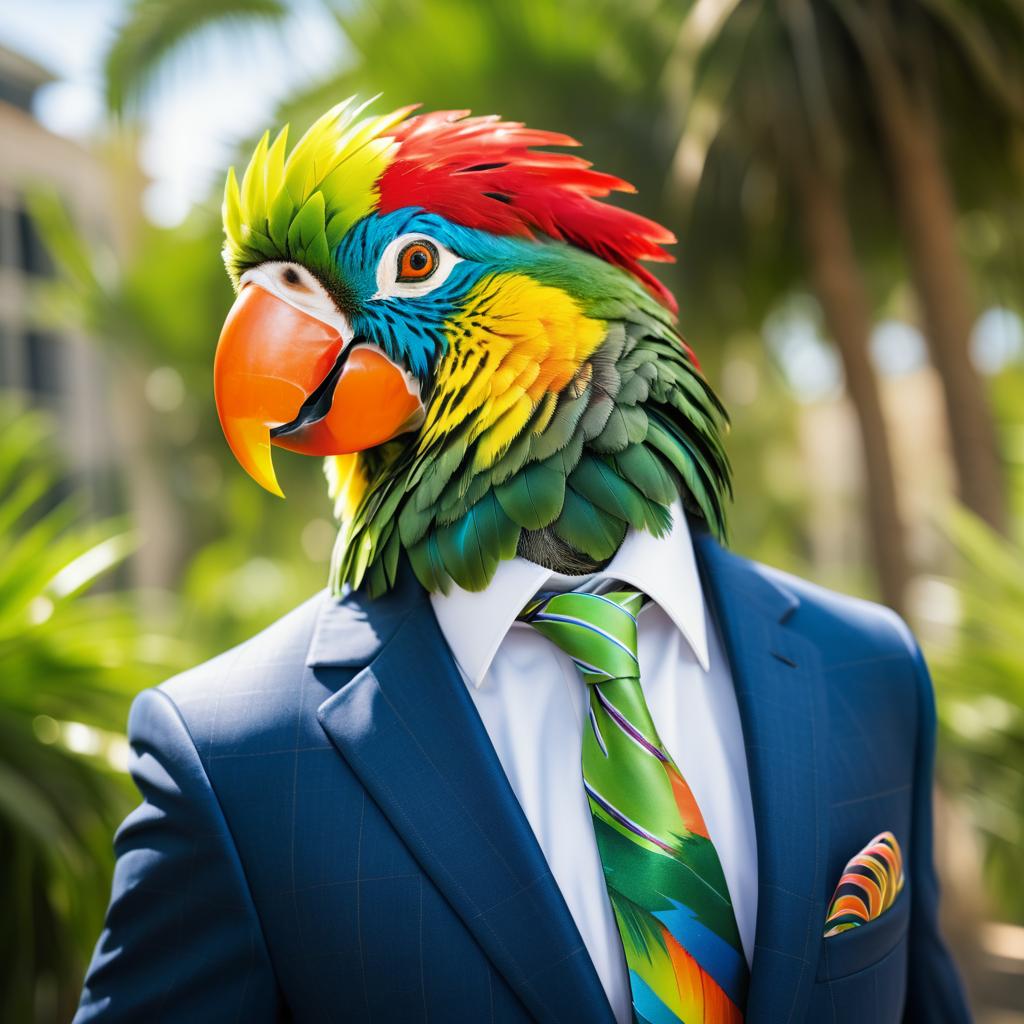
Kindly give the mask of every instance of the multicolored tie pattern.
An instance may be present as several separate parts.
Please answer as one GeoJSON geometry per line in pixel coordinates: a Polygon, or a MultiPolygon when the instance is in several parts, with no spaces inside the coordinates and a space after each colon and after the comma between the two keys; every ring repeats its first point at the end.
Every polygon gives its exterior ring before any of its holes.
{"type": "Polygon", "coordinates": [[[589,726],[585,729],[582,758],[583,776],[608,891],[625,952],[636,1024],[738,1024],[742,1021],[748,983],[748,971],[724,873],[694,796],[658,736],[640,685],[636,616],[646,598],[640,592],[624,590],[601,595],[574,593],[543,596],[526,607],[520,616],[572,658],[589,687],[589,726]]]}
{"type": "Polygon", "coordinates": [[[848,862],[832,899],[826,922],[825,938],[830,937],[875,919],[891,907],[904,886],[904,878],[901,849],[893,834],[887,831],[878,835],[857,855],[848,862]]]}

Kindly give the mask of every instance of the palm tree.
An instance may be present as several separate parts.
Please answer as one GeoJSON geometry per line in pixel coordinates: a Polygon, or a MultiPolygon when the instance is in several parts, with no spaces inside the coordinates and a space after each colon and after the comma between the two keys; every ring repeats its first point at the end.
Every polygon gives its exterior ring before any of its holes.
{"type": "Polygon", "coordinates": [[[1024,619],[1019,611],[1024,604],[1024,549],[993,531],[975,516],[956,508],[943,524],[959,555],[956,578],[940,582],[955,590],[960,615],[956,630],[932,657],[940,722],[946,753],[941,766],[945,783],[967,806],[984,846],[986,879],[997,919],[1024,923],[1024,895],[1019,882],[1024,868],[1024,715],[1024,619]]]}
{"type": "Polygon", "coordinates": [[[211,27],[242,28],[255,24],[272,25],[286,18],[290,10],[284,0],[130,0],[118,31],[106,55],[104,70],[107,105],[117,116],[138,107],[154,83],[154,79],[169,58],[211,27]]]}
{"type": "MultiPolygon", "coordinates": [[[[903,240],[935,367],[941,379],[960,496],[966,505],[999,531],[1007,527],[1006,487],[996,431],[982,380],[970,359],[969,342],[974,319],[968,269],[956,241],[957,211],[951,169],[956,161],[944,150],[945,137],[954,136],[971,158],[967,172],[976,203],[992,203],[1007,163],[1009,127],[1024,119],[1024,14],[1018,4],[994,0],[980,13],[973,5],[944,0],[918,4],[832,0],[812,5],[805,0],[722,0],[723,14],[709,43],[711,56],[723,52],[716,38],[745,33],[752,40],[753,25],[768,34],[802,23],[801,47],[779,47],[767,83],[795,75],[809,87],[808,66],[823,71],[793,110],[778,109],[780,119],[800,117],[805,109],[841,108],[836,129],[861,170],[884,183],[886,191],[867,185],[873,209],[859,196],[859,208],[882,236],[903,240]]],[[[718,113],[721,122],[729,121],[729,109],[718,113]]],[[[736,56],[736,42],[725,53],[736,56]]],[[[687,136],[680,149],[693,144],[687,136]]]]}
{"type": "MultiPolygon", "coordinates": [[[[866,485],[864,495],[874,569],[883,601],[900,610],[909,573],[890,443],[876,377],[869,355],[873,307],[860,269],[844,193],[849,150],[829,95],[830,87],[813,16],[808,0],[784,0],[774,7],[731,2],[720,5],[718,21],[708,22],[701,38],[684,21],[666,83],[685,123],[674,163],[674,199],[691,222],[690,245],[702,254],[691,287],[707,301],[716,291],[706,285],[718,269],[733,278],[773,282],[760,304],[755,295],[739,315],[755,321],[775,296],[804,277],[818,299],[827,329],[843,364],[846,389],[857,419],[866,485]],[[790,208],[755,224],[736,199],[755,175],[767,173],[778,182],[790,208]],[[802,266],[787,266],[783,253],[795,243],[802,255],[802,266]],[[778,234],[779,225],[793,221],[798,227],[797,239],[778,234]],[[699,111],[714,111],[711,132],[702,132],[699,111]],[[755,253],[751,263],[737,258],[739,249],[755,253]]],[[[736,311],[736,303],[728,297],[723,302],[736,311]]]]}
{"type": "Polygon", "coordinates": [[[0,900],[5,909],[5,926],[0,944],[0,1019],[14,1021],[68,1020],[76,1002],[84,968],[102,922],[113,864],[110,835],[133,801],[123,770],[124,740],[120,735],[131,694],[167,672],[171,643],[143,632],[125,595],[113,589],[90,594],[94,584],[122,562],[135,545],[130,534],[116,524],[82,525],[73,501],[57,503],[57,477],[48,453],[50,430],[44,418],[0,407],[0,496],[0,659],[4,677],[0,693],[0,900]]]}
{"type": "Polygon", "coordinates": [[[936,370],[942,379],[961,498],[969,508],[1001,533],[1008,527],[1006,486],[995,426],[981,379],[970,358],[969,344],[974,317],[969,274],[957,242],[957,211],[954,189],[946,164],[941,122],[937,112],[949,87],[969,89],[979,102],[996,105],[1017,121],[1024,119],[1024,11],[1015,3],[987,3],[984,14],[969,4],[942,1],[909,5],[872,1],[866,5],[842,0],[833,3],[860,57],[866,95],[872,96],[880,140],[885,150],[902,230],[936,370]],[[943,83],[942,77],[956,76],[957,82],[943,83]]]}

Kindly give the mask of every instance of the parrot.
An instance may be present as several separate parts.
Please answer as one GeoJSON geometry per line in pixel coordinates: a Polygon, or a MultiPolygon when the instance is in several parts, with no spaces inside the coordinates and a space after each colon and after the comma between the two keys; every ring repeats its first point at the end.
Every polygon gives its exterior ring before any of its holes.
{"type": "Polygon", "coordinates": [[[463,110],[420,113],[414,105],[377,115],[351,97],[321,115],[292,148],[287,127],[261,137],[240,179],[229,169],[223,201],[224,261],[237,296],[220,333],[214,359],[214,400],[227,443],[241,466],[260,486],[281,497],[271,449],[322,457],[339,529],[329,575],[334,593],[362,588],[374,598],[394,587],[404,560],[427,591],[484,590],[503,561],[520,555],[562,574],[582,575],[608,563],[631,528],[666,535],[677,501],[722,539],[731,491],[730,466],[722,443],[729,416],[677,328],[677,301],[642,262],[671,260],[672,233],[652,220],[604,200],[633,187],[569,151],[579,143],[567,135],[463,110]]]}

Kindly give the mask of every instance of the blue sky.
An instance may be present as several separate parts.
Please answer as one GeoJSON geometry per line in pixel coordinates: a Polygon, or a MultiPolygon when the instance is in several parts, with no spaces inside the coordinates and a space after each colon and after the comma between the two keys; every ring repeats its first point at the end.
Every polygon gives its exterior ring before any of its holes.
{"type": "MultiPolygon", "coordinates": [[[[139,162],[153,182],[144,197],[145,212],[158,223],[173,224],[181,220],[194,202],[205,199],[218,185],[239,141],[269,125],[277,101],[303,83],[313,81],[341,57],[342,39],[318,0],[297,0],[294,14],[283,28],[219,31],[207,37],[168,67],[147,107],[139,162]]],[[[100,68],[105,50],[123,14],[125,0],[32,0],[28,3],[6,3],[0,11],[0,43],[41,63],[60,79],[40,92],[35,113],[53,132],[86,139],[105,130],[100,68]]]]}

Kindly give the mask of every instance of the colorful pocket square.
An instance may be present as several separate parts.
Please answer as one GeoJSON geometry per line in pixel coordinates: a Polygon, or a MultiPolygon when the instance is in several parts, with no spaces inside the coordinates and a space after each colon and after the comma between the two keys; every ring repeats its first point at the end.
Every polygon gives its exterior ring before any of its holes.
{"type": "Polygon", "coordinates": [[[826,921],[825,938],[830,937],[875,919],[891,907],[904,885],[901,849],[893,834],[887,831],[878,835],[859,853],[848,862],[833,896],[826,921]]]}

